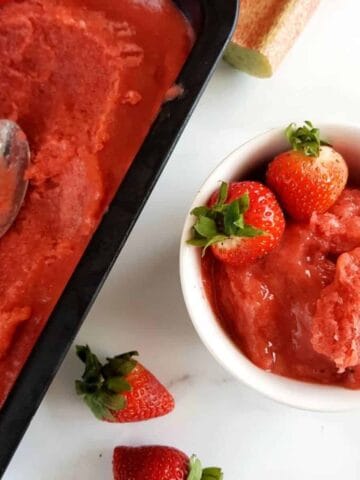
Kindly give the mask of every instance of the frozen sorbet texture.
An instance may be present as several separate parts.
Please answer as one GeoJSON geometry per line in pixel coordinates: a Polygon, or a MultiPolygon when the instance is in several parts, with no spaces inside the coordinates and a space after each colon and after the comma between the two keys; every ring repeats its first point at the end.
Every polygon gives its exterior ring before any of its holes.
{"type": "Polygon", "coordinates": [[[203,263],[204,282],[213,306],[225,329],[248,357],[261,368],[286,376],[315,382],[340,384],[353,388],[360,388],[360,190],[347,188],[331,210],[321,215],[314,214],[309,223],[305,224],[288,223],[281,245],[262,260],[252,265],[238,268],[222,264],[208,254],[203,263]]]}
{"type": "Polygon", "coordinates": [[[0,404],[4,401],[95,229],[142,143],[168,91],[172,86],[192,46],[192,37],[189,25],[170,0],[153,0],[142,2],[127,0],[118,1],[22,0],[6,3],[0,7],[0,117],[16,120],[27,134],[31,146],[32,164],[27,173],[30,185],[24,205],[13,227],[0,241],[0,404]]]}

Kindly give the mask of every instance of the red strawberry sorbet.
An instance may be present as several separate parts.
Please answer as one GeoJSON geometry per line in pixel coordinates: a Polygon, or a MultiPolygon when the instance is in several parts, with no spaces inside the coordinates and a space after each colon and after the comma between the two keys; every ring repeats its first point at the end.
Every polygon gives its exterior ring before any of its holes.
{"type": "Polygon", "coordinates": [[[30,184],[24,205],[14,225],[0,241],[0,406],[6,397],[108,205],[141,145],[191,49],[193,40],[189,24],[170,0],[135,1],[131,0],[11,0],[0,5],[0,117],[16,120],[28,136],[32,157],[32,165],[27,174],[30,184]]]}
{"type": "Polygon", "coordinates": [[[227,265],[215,259],[209,251],[203,261],[204,283],[213,306],[224,328],[239,347],[256,365],[265,370],[296,379],[328,384],[337,384],[352,388],[360,388],[360,189],[346,189],[333,207],[325,214],[314,214],[308,224],[288,223],[280,246],[255,264],[242,267],[227,265]]]}

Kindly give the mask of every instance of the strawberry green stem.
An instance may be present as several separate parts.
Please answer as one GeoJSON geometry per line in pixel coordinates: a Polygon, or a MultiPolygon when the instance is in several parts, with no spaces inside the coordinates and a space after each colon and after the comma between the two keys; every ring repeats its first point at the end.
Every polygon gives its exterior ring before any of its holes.
{"type": "Polygon", "coordinates": [[[286,136],[288,140],[291,145],[293,150],[302,152],[305,155],[311,157],[318,157],[320,153],[320,149],[322,145],[329,145],[320,139],[320,130],[314,127],[310,121],[305,121],[303,126],[298,127],[293,123],[289,125],[285,131],[286,136]]]}
{"type": "Polygon", "coordinates": [[[200,460],[196,456],[192,456],[190,460],[189,473],[187,480],[223,480],[223,474],[221,469],[217,467],[210,467],[203,469],[200,460]]]}
{"type": "Polygon", "coordinates": [[[122,410],[126,407],[126,399],[123,394],[131,390],[131,386],[126,378],[134,369],[138,362],[132,358],[139,353],[134,351],[119,355],[113,358],[108,358],[106,363],[103,365],[87,345],[85,346],[76,346],[76,354],[85,365],[85,370],[80,380],[76,380],[75,385],[77,394],[83,397],[84,401],[88,406],[96,417],[102,420],[114,420],[113,413],[122,410]]]}
{"type": "Polygon", "coordinates": [[[219,192],[217,202],[212,207],[202,206],[193,209],[191,214],[197,218],[192,229],[193,236],[187,243],[193,246],[199,247],[203,247],[203,256],[209,246],[225,241],[233,237],[254,237],[264,235],[265,232],[245,223],[244,214],[250,209],[250,200],[248,192],[230,203],[226,203],[228,198],[229,186],[226,182],[222,182],[219,192]]]}

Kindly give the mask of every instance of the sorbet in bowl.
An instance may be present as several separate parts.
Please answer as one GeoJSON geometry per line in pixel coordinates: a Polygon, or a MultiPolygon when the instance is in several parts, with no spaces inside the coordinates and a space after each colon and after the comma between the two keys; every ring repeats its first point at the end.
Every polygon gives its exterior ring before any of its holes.
{"type": "Polygon", "coordinates": [[[329,212],[322,214],[314,214],[309,223],[288,222],[280,246],[262,259],[253,264],[240,267],[230,265],[217,261],[209,251],[202,260],[203,276],[208,296],[221,323],[233,340],[252,361],[264,370],[299,379],[327,383],[335,383],[354,388],[360,388],[360,371],[357,344],[353,349],[353,342],[359,342],[360,331],[356,332],[357,320],[360,324],[360,190],[347,188],[329,212]]]}
{"type": "MultiPolygon", "coordinates": [[[[183,292],[191,318],[202,339],[217,359],[241,380],[265,394],[282,402],[303,408],[318,410],[340,410],[360,406],[360,382],[360,195],[357,160],[360,156],[359,128],[343,126],[321,126],[322,133],[346,159],[350,173],[349,181],[338,199],[325,213],[313,213],[307,221],[296,221],[287,214],[285,231],[277,247],[257,261],[242,265],[232,265],[218,259],[209,247],[203,257],[200,250],[185,243],[191,236],[194,220],[189,216],[185,225],[182,239],[180,267],[183,292]]],[[[266,133],[249,142],[225,159],[206,181],[196,198],[192,208],[206,204],[221,181],[259,180],[265,182],[264,172],[273,157],[288,148],[281,128],[266,133]]]]}

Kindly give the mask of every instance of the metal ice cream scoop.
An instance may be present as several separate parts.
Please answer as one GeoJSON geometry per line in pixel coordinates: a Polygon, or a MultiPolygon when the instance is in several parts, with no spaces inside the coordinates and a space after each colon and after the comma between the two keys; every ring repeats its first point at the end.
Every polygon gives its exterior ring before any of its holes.
{"type": "Polygon", "coordinates": [[[30,162],[30,148],[25,134],[19,126],[15,122],[4,119],[0,119],[0,237],[2,237],[12,225],[18,214],[24,200],[28,185],[28,180],[25,179],[25,174],[30,162]]]}

